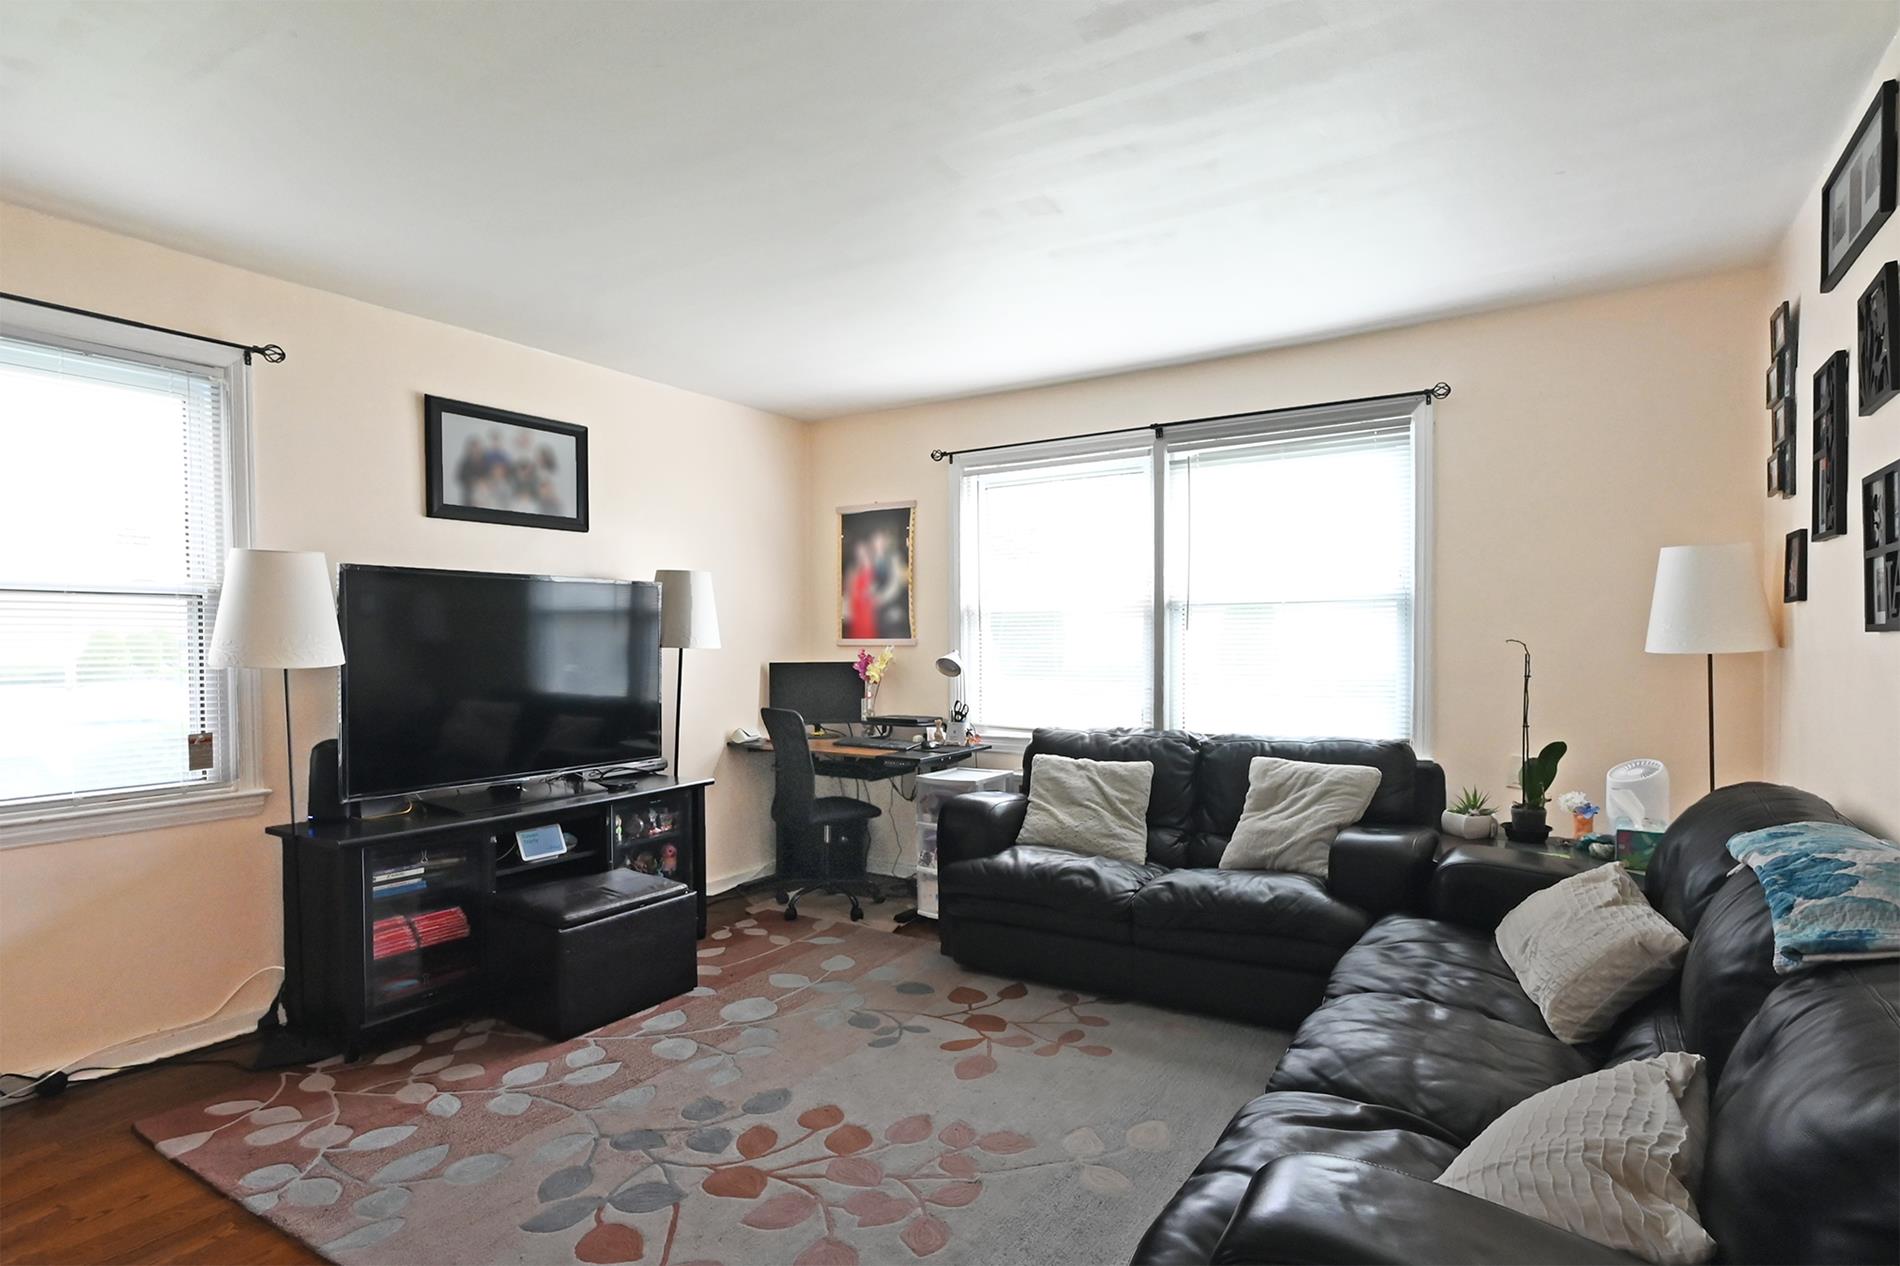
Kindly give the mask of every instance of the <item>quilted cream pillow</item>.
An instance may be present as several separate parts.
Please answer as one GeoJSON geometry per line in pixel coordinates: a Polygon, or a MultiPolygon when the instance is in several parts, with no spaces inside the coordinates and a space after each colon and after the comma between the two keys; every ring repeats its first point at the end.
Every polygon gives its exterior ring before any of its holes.
{"type": "Polygon", "coordinates": [[[1691,1192],[1699,1183],[1706,1138],[1708,1092],[1700,1055],[1674,1052],[1605,1068],[1534,1095],[1505,1112],[1456,1157],[1436,1182],[1509,1208],[1613,1248],[1659,1263],[1699,1263],[1711,1259],[1716,1245],[1700,1224],[1691,1192]]]}
{"type": "Polygon", "coordinates": [[[1151,762],[1112,762],[1039,754],[1032,759],[1026,816],[1017,841],[1138,864],[1147,861],[1146,818],[1154,770],[1151,762]]]}
{"type": "Polygon", "coordinates": [[[1626,1008],[1671,978],[1687,954],[1688,942],[1667,919],[1654,911],[1619,862],[1587,870],[1527,898],[1506,915],[1496,931],[1498,949],[1528,995],[1536,1003],[1553,1034],[1569,1044],[1587,1041],[1604,1034],[1626,1008]]]}

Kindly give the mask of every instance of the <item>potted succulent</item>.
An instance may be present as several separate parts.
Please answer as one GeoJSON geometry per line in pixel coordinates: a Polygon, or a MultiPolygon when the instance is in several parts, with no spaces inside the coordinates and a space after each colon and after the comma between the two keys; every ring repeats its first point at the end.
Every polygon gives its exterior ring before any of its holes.
{"type": "Polygon", "coordinates": [[[1519,780],[1521,799],[1512,805],[1510,824],[1506,828],[1506,836],[1517,843],[1542,844],[1551,832],[1546,819],[1546,807],[1559,762],[1568,749],[1565,743],[1557,741],[1548,744],[1536,755],[1525,760],[1521,766],[1519,780]]]}
{"type": "Polygon", "coordinates": [[[1441,829],[1445,834],[1467,839],[1489,839],[1495,834],[1498,825],[1494,810],[1485,794],[1472,786],[1463,790],[1450,809],[1441,814],[1441,829]]]}

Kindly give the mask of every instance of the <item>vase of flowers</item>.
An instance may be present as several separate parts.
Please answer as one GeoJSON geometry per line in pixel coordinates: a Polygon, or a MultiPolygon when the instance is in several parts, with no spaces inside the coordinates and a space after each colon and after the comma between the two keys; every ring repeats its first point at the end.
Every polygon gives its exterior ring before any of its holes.
{"type": "Polygon", "coordinates": [[[867,650],[860,650],[854,666],[864,685],[864,695],[861,701],[861,719],[868,720],[875,712],[875,701],[883,677],[894,657],[894,648],[889,646],[874,656],[867,650]]]}
{"type": "Polygon", "coordinates": [[[1600,812],[1599,807],[1590,801],[1585,793],[1570,790],[1556,799],[1560,809],[1571,814],[1573,838],[1580,840],[1593,832],[1595,818],[1600,812]]]}

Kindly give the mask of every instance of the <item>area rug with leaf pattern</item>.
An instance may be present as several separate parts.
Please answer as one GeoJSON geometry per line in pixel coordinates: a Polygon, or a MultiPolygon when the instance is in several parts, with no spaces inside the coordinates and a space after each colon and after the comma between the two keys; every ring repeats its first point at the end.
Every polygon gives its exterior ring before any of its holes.
{"type": "Polygon", "coordinates": [[[698,1264],[1126,1261],[1145,1227],[1244,1101],[1262,1089],[1285,1045],[1275,1032],[968,972],[933,944],[842,924],[765,925],[745,919],[728,939],[703,945],[700,986],[687,995],[567,1043],[555,1044],[486,1020],[451,1026],[352,1066],[333,1061],[260,1077],[238,1097],[170,1112],[136,1126],[161,1152],[332,1260],[347,1263],[645,1262],[673,1266],[698,1264]]]}

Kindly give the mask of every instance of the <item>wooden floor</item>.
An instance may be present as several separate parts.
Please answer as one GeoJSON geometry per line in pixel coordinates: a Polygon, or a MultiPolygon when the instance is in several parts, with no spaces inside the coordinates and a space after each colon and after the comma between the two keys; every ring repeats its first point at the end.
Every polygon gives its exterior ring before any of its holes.
{"type": "MultiPolygon", "coordinates": [[[[0,1263],[200,1263],[226,1265],[322,1262],[323,1258],[161,1156],[132,1131],[132,1122],[173,1108],[224,1095],[255,1074],[223,1065],[174,1065],[77,1085],[58,1098],[0,1109],[0,1263]]],[[[709,931],[747,918],[744,900],[732,893],[709,906],[709,931]]],[[[933,938],[935,925],[920,919],[899,934],[933,938]]],[[[247,1043],[214,1052],[242,1063],[251,1050],[247,1043]]]]}

